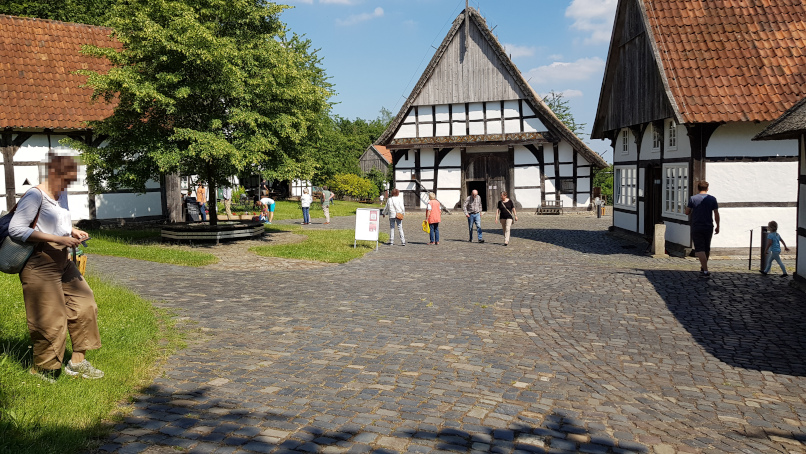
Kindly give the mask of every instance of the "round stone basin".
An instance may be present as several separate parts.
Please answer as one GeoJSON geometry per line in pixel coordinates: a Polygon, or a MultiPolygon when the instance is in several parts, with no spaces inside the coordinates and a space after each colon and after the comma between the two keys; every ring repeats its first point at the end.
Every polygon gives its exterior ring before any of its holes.
{"type": "Polygon", "coordinates": [[[208,223],[201,223],[179,224],[164,226],[161,230],[161,237],[163,241],[212,241],[216,242],[258,238],[265,234],[265,229],[263,223],[258,221],[219,221],[216,226],[212,226],[208,223]]]}

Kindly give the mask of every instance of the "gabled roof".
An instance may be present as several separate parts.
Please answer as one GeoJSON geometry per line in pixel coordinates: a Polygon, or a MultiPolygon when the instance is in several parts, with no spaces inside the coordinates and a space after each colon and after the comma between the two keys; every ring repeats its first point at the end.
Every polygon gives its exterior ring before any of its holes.
{"type": "MultiPolygon", "coordinates": [[[[474,8],[470,7],[458,15],[444,40],[437,50],[409,96],[397,115],[375,144],[388,145],[403,122],[410,108],[420,99],[439,66],[443,58],[447,58],[446,53],[455,39],[464,39],[464,25],[471,22],[480,32],[486,45],[491,48],[505,72],[500,74],[473,75],[483,80],[493,77],[503,90],[522,95],[552,134],[568,142],[590,162],[601,169],[607,167],[607,163],[562,123],[535,92],[508,56],[502,45],[492,33],[484,20],[474,8]]],[[[453,102],[471,102],[470,98],[453,102]]],[[[487,101],[496,101],[501,99],[490,99],[487,101]]]]}
{"type": "Polygon", "coordinates": [[[118,43],[110,37],[112,30],[108,28],[56,21],[0,15],[0,107],[0,128],[20,128],[85,129],[84,121],[105,119],[112,114],[114,106],[103,101],[91,102],[92,89],[79,87],[86,82],[86,77],[73,74],[76,70],[89,69],[104,72],[111,66],[106,60],[85,56],[80,53],[82,45],[89,44],[106,47],[119,47],[118,43]]]}
{"type": "Polygon", "coordinates": [[[806,132],[806,98],[803,98],[786,112],[753,138],[752,140],[772,140],[797,139],[799,135],[806,132]]]}
{"type": "MultiPolygon", "coordinates": [[[[672,110],[678,122],[689,123],[756,121],[772,121],[806,93],[806,4],[801,0],[751,1],[727,0],[619,0],[599,107],[602,115],[610,111],[600,102],[609,89],[606,82],[619,65],[631,65],[629,59],[615,58],[614,47],[620,44],[620,27],[630,27],[635,24],[623,25],[628,11],[634,9],[640,13],[639,24],[645,31],[672,110]]],[[[640,100],[642,93],[636,93],[636,100],[623,100],[628,103],[640,100]]],[[[644,97],[646,103],[661,101],[644,97]]],[[[594,135],[600,134],[595,124],[594,135]]]]}
{"type": "Polygon", "coordinates": [[[382,157],[388,164],[392,164],[392,157],[391,153],[388,149],[387,147],[380,145],[375,144],[370,146],[372,148],[376,151],[378,155],[382,157]]]}

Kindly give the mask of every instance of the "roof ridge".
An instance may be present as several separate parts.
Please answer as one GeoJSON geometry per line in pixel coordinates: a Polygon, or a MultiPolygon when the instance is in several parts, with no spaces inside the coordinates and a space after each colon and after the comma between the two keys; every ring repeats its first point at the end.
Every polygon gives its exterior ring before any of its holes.
{"type": "Polygon", "coordinates": [[[89,28],[106,29],[111,31],[114,29],[110,27],[74,22],[61,21],[57,20],[23,16],[17,16],[4,14],[0,14],[0,20],[7,18],[13,20],[25,21],[44,22],[54,23],[59,24],[63,24],[68,26],[89,27],[89,28]]]}

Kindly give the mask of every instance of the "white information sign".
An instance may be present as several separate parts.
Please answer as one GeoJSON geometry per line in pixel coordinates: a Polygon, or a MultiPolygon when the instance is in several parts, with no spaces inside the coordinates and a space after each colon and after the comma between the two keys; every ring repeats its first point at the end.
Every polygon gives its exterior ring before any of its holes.
{"type": "Polygon", "coordinates": [[[356,212],[355,234],[354,247],[356,246],[356,241],[372,241],[376,242],[376,251],[378,247],[378,240],[380,225],[380,209],[374,208],[359,208],[356,212]]]}

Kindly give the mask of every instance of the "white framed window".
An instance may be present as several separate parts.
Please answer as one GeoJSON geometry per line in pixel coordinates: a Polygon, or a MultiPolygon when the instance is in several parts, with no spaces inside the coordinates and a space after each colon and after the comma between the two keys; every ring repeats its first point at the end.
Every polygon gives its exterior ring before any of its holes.
{"type": "Polygon", "coordinates": [[[622,154],[624,155],[629,154],[629,147],[630,133],[629,129],[624,129],[622,132],[622,154]]]}
{"type": "Polygon", "coordinates": [[[624,208],[630,208],[634,209],[636,207],[637,185],[637,168],[633,166],[626,166],[622,167],[614,167],[614,205],[624,208]]]}
{"type": "Polygon", "coordinates": [[[653,136],[652,147],[652,152],[659,152],[661,148],[663,141],[663,128],[658,128],[657,123],[652,123],[653,136]]]}
{"type": "Polygon", "coordinates": [[[688,200],[688,182],[689,168],[688,163],[676,163],[672,164],[665,164],[663,167],[664,178],[663,207],[663,216],[681,219],[687,219],[685,212],[688,200]]]}
{"type": "Polygon", "coordinates": [[[677,150],[677,125],[675,120],[669,120],[668,124],[667,141],[667,145],[666,149],[672,151],[677,150]]]}

